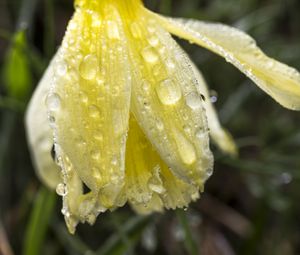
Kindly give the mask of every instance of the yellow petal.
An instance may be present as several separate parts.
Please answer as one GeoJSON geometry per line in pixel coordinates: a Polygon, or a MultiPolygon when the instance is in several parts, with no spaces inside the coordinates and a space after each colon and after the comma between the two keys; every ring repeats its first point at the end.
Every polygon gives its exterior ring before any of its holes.
{"type": "Polygon", "coordinates": [[[69,25],[62,45],[52,65],[52,83],[50,91],[47,97],[47,102],[50,124],[53,129],[55,142],[55,149],[59,164],[63,170],[64,181],[68,191],[72,187],[69,183],[74,173],[70,173],[70,168],[91,191],[87,194],[81,194],[77,199],[75,212],[69,211],[69,216],[81,221],[93,222],[102,208],[112,208],[116,206],[120,191],[124,185],[125,165],[125,150],[128,125],[130,98],[131,93],[129,64],[127,46],[121,20],[118,14],[112,6],[107,6],[103,20],[98,14],[86,9],[77,9],[69,25]]]}
{"type": "Polygon", "coordinates": [[[212,164],[212,155],[209,149],[209,142],[207,122],[201,96],[197,90],[197,85],[198,81],[195,75],[189,59],[167,32],[163,29],[155,22],[145,22],[136,24],[136,28],[140,26],[141,38],[130,37],[131,57],[133,75],[131,110],[142,129],[162,158],[171,169],[175,175],[188,183],[196,183],[201,186],[205,180],[206,173],[211,172],[212,164]]]}
{"type": "Polygon", "coordinates": [[[28,141],[36,172],[42,181],[50,188],[55,189],[58,184],[62,181],[59,167],[55,164],[54,160],[51,156],[51,152],[54,146],[53,141],[53,136],[52,131],[49,125],[47,115],[46,101],[46,97],[51,85],[51,73],[49,68],[45,73],[36,90],[31,100],[26,113],[26,117],[25,121],[28,141]]]}
{"type": "Polygon", "coordinates": [[[207,85],[202,74],[193,63],[192,65],[193,69],[198,81],[198,85],[197,87],[200,94],[201,92],[205,99],[203,103],[205,108],[208,122],[208,124],[210,131],[210,136],[211,136],[213,140],[220,149],[226,153],[227,153],[232,156],[236,156],[238,152],[237,146],[236,145],[230,133],[222,127],[219,121],[215,108],[212,103],[210,99],[210,97],[207,85]]]}
{"type": "Polygon", "coordinates": [[[258,85],[263,90],[275,99],[279,103],[285,107],[294,110],[300,110],[300,75],[298,71],[265,55],[257,46],[253,38],[241,31],[225,25],[214,23],[209,23],[192,20],[165,18],[158,15],[152,14],[169,32],[206,48],[225,58],[229,62],[231,63],[244,73],[258,85]]]}
{"type": "Polygon", "coordinates": [[[133,116],[131,116],[129,133],[127,142],[126,155],[126,168],[125,187],[123,191],[126,195],[133,209],[142,214],[147,214],[155,211],[160,213],[164,208],[169,209],[182,208],[187,206],[193,200],[199,197],[199,190],[203,190],[203,185],[195,186],[184,182],[175,176],[172,172],[160,157],[146,137],[133,116]]]}

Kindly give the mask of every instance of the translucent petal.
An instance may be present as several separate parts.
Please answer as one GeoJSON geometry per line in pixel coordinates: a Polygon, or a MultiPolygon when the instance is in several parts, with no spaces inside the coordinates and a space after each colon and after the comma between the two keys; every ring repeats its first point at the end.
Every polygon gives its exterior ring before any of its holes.
{"type": "Polygon", "coordinates": [[[253,38],[241,31],[225,25],[214,23],[208,23],[192,20],[165,18],[155,15],[161,24],[170,32],[176,35],[206,48],[220,55],[235,66],[244,73],[258,85],[262,89],[276,100],[280,104],[292,110],[300,110],[300,75],[298,71],[265,55],[257,46],[253,38]]]}
{"type": "Polygon", "coordinates": [[[208,121],[208,125],[210,130],[210,135],[218,147],[226,153],[227,153],[233,156],[236,156],[238,152],[237,147],[230,133],[222,127],[220,123],[214,106],[210,99],[210,96],[207,85],[202,74],[192,62],[192,65],[193,69],[198,81],[198,90],[200,94],[201,92],[205,99],[203,103],[205,108],[208,121]]]}
{"type": "MultiPolygon", "coordinates": [[[[86,194],[81,194],[77,199],[75,212],[69,211],[68,215],[78,221],[93,223],[98,213],[107,208],[115,208],[118,204],[119,194],[124,184],[125,166],[125,150],[128,125],[131,88],[131,78],[126,39],[124,33],[122,23],[117,10],[109,5],[105,10],[103,19],[91,10],[78,8],[68,26],[67,32],[62,45],[52,66],[52,83],[47,102],[50,124],[53,129],[55,142],[55,149],[59,164],[62,168],[65,184],[69,190],[68,186],[74,172],[83,183],[89,188],[90,192],[86,194]]],[[[69,203],[65,203],[65,209],[69,210],[69,203]]]]}
{"type": "Polygon", "coordinates": [[[203,186],[195,186],[187,183],[177,178],[164,162],[148,140],[132,115],[130,121],[130,125],[126,151],[126,174],[125,183],[126,181],[124,192],[133,208],[133,209],[142,214],[147,214],[156,211],[161,212],[164,207],[168,209],[182,208],[187,206],[193,200],[199,197],[199,189],[203,191],[203,186]]]}
{"type": "Polygon", "coordinates": [[[37,88],[34,93],[27,109],[25,122],[26,126],[27,137],[35,168],[36,171],[41,180],[50,188],[55,189],[57,185],[61,182],[60,170],[51,156],[51,151],[53,148],[53,138],[52,131],[49,125],[47,114],[46,101],[46,96],[49,91],[51,83],[51,72],[49,68],[45,73],[37,88]]]}
{"type": "Polygon", "coordinates": [[[147,21],[137,21],[135,24],[135,31],[139,26],[140,36],[137,38],[131,37],[131,57],[133,76],[131,110],[137,121],[146,135],[167,165],[171,168],[173,173],[187,183],[194,184],[201,186],[206,179],[207,172],[211,172],[212,164],[212,157],[209,146],[207,122],[202,100],[197,88],[198,81],[195,75],[189,59],[167,32],[154,22],[150,20],[148,24],[147,21]],[[198,100],[196,105],[190,105],[188,100],[190,95],[194,95],[198,100]]]}

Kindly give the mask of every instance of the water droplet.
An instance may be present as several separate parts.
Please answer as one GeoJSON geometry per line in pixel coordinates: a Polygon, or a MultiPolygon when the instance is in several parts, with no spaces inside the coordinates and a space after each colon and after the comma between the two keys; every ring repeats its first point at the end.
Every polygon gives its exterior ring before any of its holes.
{"type": "Polygon", "coordinates": [[[56,188],[56,193],[60,196],[64,196],[68,193],[67,192],[65,184],[61,183],[59,183],[56,188]]]}
{"type": "Polygon", "coordinates": [[[97,71],[98,61],[96,56],[92,54],[88,54],[90,55],[85,56],[79,67],[79,70],[81,77],[87,80],[91,80],[95,78],[97,71]]]}
{"type": "Polygon", "coordinates": [[[68,67],[67,66],[66,62],[62,60],[61,60],[57,62],[55,66],[55,74],[58,76],[64,76],[67,72],[68,67]]]}
{"type": "Polygon", "coordinates": [[[163,81],[156,87],[156,91],[159,98],[162,103],[166,105],[173,105],[177,103],[181,98],[182,97],[182,93],[178,85],[171,80],[169,79],[163,81]]]}
{"type": "Polygon", "coordinates": [[[159,42],[159,41],[158,37],[154,36],[150,36],[152,37],[148,38],[148,41],[151,46],[154,47],[158,46],[159,42]]]}
{"type": "Polygon", "coordinates": [[[113,156],[112,161],[111,159],[111,164],[115,166],[118,164],[118,157],[117,156],[113,156]]]}
{"type": "Polygon", "coordinates": [[[54,116],[50,115],[48,118],[50,127],[53,128],[55,127],[55,122],[56,120],[54,116]]]}
{"type": "Polygon", "coordinates": [[[167,67],[169,72],[171,72],[171,73],[175,71],[175,68],[176,66],[174,62],[170,60],[168,60],[166,61],[166,65],[167,67]]]}
{"type": "Polygon", "coordinates": [[[97,13],[93,12],[92,15],[92,25],[94,28],[98,28],[100,27],[102,23],[100,15],[97,13]]]}
{"type": "Polygon", "coordinates": [[[201,103],[201,98],[198,93],[194,92],[189,93],[186,97],[186,101],[187,107],[188,105],[191,109],[195,110],[201,108],[202,102],[201,103]]]}
{"type": "Polygon", "coordinates": [[[100,169],[96,167],[93,167],[92,170],[93,176],[96,180],[98,182],[102,181],[102,176],[100,172],[100,169]]]}
{"type": "Polygon", "coordinates": [[[196,152],[194,147],[192,143],[187,140],[184,135],[179,132],[175,132],[175,137],[178,149],[180,156],[185,164],[189,165],[193,164],[196,160],[196,152]]]}
{"type": "Polygon", "coordinates": [[[99,108],[95,105],[91,105],[90,107],[89,105],[89,109],[88,107],[90,117],[95,118],[99,118],[100,116],[100,112],[99,108]]]}
{"type": "Polygon", "coordinates": [[[85,104],[89,103],[88,102],[88,97],[85,92],[83,92],[81,91],[79,95],[80,97],[81,102],[85,104]]]}
{"type": "Polygon", "coordinates": [[[46,98],[46,104],[49,111],[58,111],[60,108],[61,104],[61,100],[58,94],[54,93],[49,93],[46,98]]]}
{"type": "Polygon", "coordinates": [[[142,84],[142,89],[146,92],[148,92],[150,89],[150,85],[147,81],[143,81],[142,84]]]}
{"type": "Polygon", "coordinates": [[[91,157],[95,160],[99,160],[100,159],[100,155],[101,155],[99,150],[95,150],[91,152],[91,157]]]}
{"type": "Polygon", "coordinates": [[[103,141],[103,133],[102,135],[101,131],[97,131],[96,133],[95,131],[94,138],[99,141],[103,141]]]}
{"type": "Polygon", "coordinates": [[[107,21],[107,22],[106,26],[107,25],[106,29],[107,35],[110,39],[114,39],[116,40],[120,39],[120,35],[118,25],[115,21],[107,21]]]}
{"type": "Polygon", "coordinates": [[[164,129],[164,125],[162,121],[158,119],[156,121],[156,125],[159,131],[162,131],[164,129]]]}
{"type": "Polygon", "coordinates": [[[144,48],[141,53],[143,58],[144,58],[145,61],[151,64],[155,64],[159,59],[159,57],[155,51],[153,47],[147,46],[149,47],[144,48]]]}

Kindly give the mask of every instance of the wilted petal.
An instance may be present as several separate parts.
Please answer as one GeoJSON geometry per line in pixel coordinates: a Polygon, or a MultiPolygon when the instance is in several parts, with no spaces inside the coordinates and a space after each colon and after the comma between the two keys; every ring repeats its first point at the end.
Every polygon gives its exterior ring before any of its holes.
{"type": "Polygon", "coordinates": [[[89,192],[78,197],[75,204],[77,211],[69,211],[69,203],[64,204],[66,210],[70,217],[74,217],[78,220],[93,223],[97,214],[106,208],[113,208],[117,206],[120,191],[124,185],[125,165],[125,150],[128,125],[131,85],[131,76],[129,68],[127,45],[121,21],[117,11],[111,6],[107,6],[103,21],[98,13],[85,9],[78,8],[68,26],[67,33],[52,65],[52,84],[47,100],[49,115],[49,120],[54,132],[55,146],[58,162],[62,169],[67,196],[72,188],[71,182],[74,174],[88,187],[89,192]]]}
{"type": "Polygon", "coordinates": [[[265,55],[257,46],[253,38],[241,31],[225,25],[214,23],[209,23],[192,20],[165,18],[155,15],[162,25],[170,32],[180,37],[200,45],[222,56],[250,78],[262,89],[276,100],[280,104],[290,109],[296,110],[300,110],[300,75],[298,71],[265,55]]]}
{"type": "Polygon", "coordinates": [[[155,22],[143,23],[141,20],[140,23],[135,23],[135,31],[140,27],[139,32],[140,37],[134,38],[130,41],[131,51],[132,74],[133,78],[131,111],[144,132],[164,161],[171,168],[173,173],[179,178],[188,183],[195,184],[201,187],[206,179],[207,173],[211,171],[212,165],[212,157],[209,147],[207,122],[202,98],[197,89],[198,82],[189,59],[167,32],[163,29],[155,22]]]}

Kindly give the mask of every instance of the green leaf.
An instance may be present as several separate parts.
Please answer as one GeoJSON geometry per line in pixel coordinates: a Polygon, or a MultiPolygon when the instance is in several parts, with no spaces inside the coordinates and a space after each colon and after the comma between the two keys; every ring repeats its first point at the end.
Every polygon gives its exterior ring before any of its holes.
{"type": "Polygon", "coordinates": [[[49,190],[45,187],[41,187],[37,195],[26,231],[24,240],[23,255],[38,255],[42,254],[42,249],[45,239],[51,216],[55,205],[56,197],[55,193],[49,190]]]}
{"type": "Polygon", "coordinates": [[[28,57],[26,53],[27,51],[27,42],[25,32],[26,31],[22,30],[17,32],[14,36],[12,45],[7,54],[4,69],[4,80],[6,85],[7,93],[10,97],[22,100],[26,100],[28,97],[31,90],[32,82],[31,69],[30,71],[28,57]]]}

